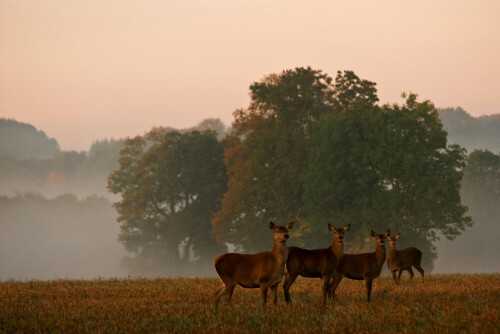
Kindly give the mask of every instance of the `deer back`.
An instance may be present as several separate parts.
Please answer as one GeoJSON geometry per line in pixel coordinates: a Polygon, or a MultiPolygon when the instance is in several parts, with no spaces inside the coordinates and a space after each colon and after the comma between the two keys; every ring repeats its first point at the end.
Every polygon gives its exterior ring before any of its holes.
{"type": "Polygon", "coordinates": [[[338,259],[332,252],[330,248],[322,249],[308,250],[297,247],[288,247],[288,255],[286,265],[287,270],[292,273],[296,273],[306,277],[314,278],[318,277],[322,277],[325,273],[332,274],[334,273],[338,263],[338,259]]]}
{"type": "Polygon", "coordinates": [[[388,265],[390,269],[397,268],[405,268],[409,267],[421,260],[422,252],[418,249],[414,247],[410,247],[400,250],[390,250],[388,260],[388,265]]]}

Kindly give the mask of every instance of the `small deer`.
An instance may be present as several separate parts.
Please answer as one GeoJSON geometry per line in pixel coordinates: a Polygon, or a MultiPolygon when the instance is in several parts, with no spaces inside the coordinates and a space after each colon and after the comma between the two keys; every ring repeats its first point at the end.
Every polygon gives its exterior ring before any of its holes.
{"type": "Polygon", "coordinates": [[[343,277],[355,280],[365,280],[365,284],[367,292],[367,302],[370,302],[373,280],[380,276],[381,270],[386,258],[385,240],[390,234],[390,230],[387,230],[385,234],[377,234],[371,229],[371,236],[375,238],[377,243],[375,252],[371,253],[353,254],[344,254],[340,261],[329,288],[329,292],[330,296],[335,297],[335,291],[343,277]]]}
{"type": "Polygon", "coordinates": [[[221,287],[216,293],[215,298],[216,309],[220,299],[226,293],[229,305],[231,305],[231,299],[235,286],[239,285],[245,288],[260,288],[262,297],[262,304],[265,308],[267,297],[267,292],[270,287],[274,297],[275,306],[277,302],[277,288],[282,279],[284,272],[284,268],[287,257],[287,251],[286,242],[289,237],[288,232],[293,226],[295,222],[291,222],[284,226],[278,226],[270,221],[270,227],[274,232],[274,239],[272,251],[253,254],[226,253],[216,258],[214,262],[215,268],[225,286],[221,287]]]}
{"type": "Polygon", "coordinates": [[[304,277],[313,278],[320,278],[323,280],[322,291],[322,304],[325,305],[329,282],[335,272],[338,264],[343,255],[344,244],[343,243],[344,233],[350,229],[350,225],[340,228],[336,228],[328,223],[328,229],[334,233],[332,247],[321,249],[308,250],[296,247],[288,247],[288,256],[286,264],[285,281],[283,285],[284,296],[287,303],[291,302],[290,298],[289,289],[299,275],[304,277]]]}
{"type": "Polygon", "coordinates": [[[403,270],[407,270],[410,275],[410,280],[413,278],[414,274],[412,270],[412,265],[420,272],[422,277],[422,282],[424,279],[424,271],[421,266],[422,252],[418,249],[414,247],[407,248],[402,250],[396,250],[396,243],[400,236],[400,232],[396,236],[392,237],[388,237],[389,243],[389,249],[387,261],[388,268],[389,268],[396,284],[399,284],[400,280],[403,270]],[[396,276],[396,272],[399,271],[397,278],[396,276]]]}

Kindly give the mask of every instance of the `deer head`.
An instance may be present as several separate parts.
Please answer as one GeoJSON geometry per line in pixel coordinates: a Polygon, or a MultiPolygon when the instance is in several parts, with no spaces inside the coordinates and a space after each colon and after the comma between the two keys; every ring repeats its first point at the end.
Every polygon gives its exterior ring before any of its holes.
{"type": "Polygon", "coordinates": [[[344,242],[343,241],[345,231],[346,233],[350,228],[350,224],[349,224],[342,228],[336,228],[330,224],[328,224],[328,226],[329,230],[333,232],[334,236],[334,241],[340,243],[344,242]]]}
{"type": "Polygon", "coordinates": [[[275,233],[274,237],[274,241],[277,242],[286,242],[289,237],[288,232],[288,230],[292,228],[294,224],[294,222],[289,223],[285,226],[279,226],[275,225],[271,220],[270,225],[270,229],[272,229],[275,233]]]}
{"type": "Polygon", "coordinates": [[[372,229],[371,232],[371,236],[375,238],[377,243],[377,246],[384,246],[385,244],[385,240],[390,234],[390,230],[387,230],[386,233],[382,234],[376,234],[372,229]]]}
{"type": "Polygon", "coordinates": [[[388,236],[387,239],[389,240],[390,246],[391,247],[395,248],[396,247],[396,243],[400,236],[400,234],[399,232],[396,236],[392,237],[388,236]]]}

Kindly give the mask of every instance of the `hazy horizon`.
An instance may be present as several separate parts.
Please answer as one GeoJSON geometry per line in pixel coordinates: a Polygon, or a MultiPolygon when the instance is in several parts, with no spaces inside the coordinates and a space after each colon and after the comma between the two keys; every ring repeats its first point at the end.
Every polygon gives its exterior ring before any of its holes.
{"type": "Polygon", "coordinates": [[[359,77],[376,82],[381,103],[400,103],[400,93],[411,91],[434,102],[437,107],[461,107],[474,116],[500,113],[500,102],[497,97],[500,74],[500,2],[491,0],[469,1],[424,1],[408,3],[394,0],[345,2],[282,0],[232,1],[226,0],[204,1],[119,1],[93,2],[78,0],[69,2],[53,0],[40,2],[30,0],[0,1],[0,116],[31,124],[57,140],[63,150],[87,150],[94,141],[143,134],[154,126],[190,127],[207,118],[220,118],[227,126],[231,123],[233,110],[248,107],[248,86],[266,75],[301,66],[311,66],[335,77],[337,70],[353,70],[359,77]]]}

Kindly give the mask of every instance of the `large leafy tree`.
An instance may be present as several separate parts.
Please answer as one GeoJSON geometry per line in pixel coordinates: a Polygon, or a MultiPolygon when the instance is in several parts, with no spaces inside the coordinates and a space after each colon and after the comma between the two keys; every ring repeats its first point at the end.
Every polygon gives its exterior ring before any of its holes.
{"type": "Polygon", "coordinates": [[[353,222],[354,227],[350,234],[351,243],[347,247],[352,251],[367,249],[368,245],[364,242],[368,229],[383,230],[389,228],[395,232],[401,232],[406,238],[402,238],[401,247],[411,244],[423,249],[427,268],[431,266],[435,253],[432,243],[442,236],[452,239],[471,224],[471,218],[466,215],[466,209],[461,203],[459,189],[466,158],[465,150],[456,145],[447,145],[446,135],[433,104],[428,101],[418,102],[415,94],[409,94],[404,105],[387,105],[380,107],[368,101],[360,101],[348,105],[346,109],[322,119],[314,134],[314,148],[310,155],[309,166],[304,185],[305,191],[306,212],[313,224],[322,224],[330,218],[353,222]]]}
{"type": "Polygon", "coordinates": [[[303,213],[303,179],[308,167],[308,157],[313,145],[311,140],[316,123],[325,115],[335,113],[344,106],[359,102],[374,103],[378,100],[375,93],[375,84],[358,78],[352,71],[338,72],[335,82],[327,75],[318,70],[308,67],[284,71],[279,74],[272,74],[250,86],[251,101],[249,108],[235,111],[232,135],[226,138],[225,163],[228,169],[228,190],[222,202],[222,206],[213,219],[213,235],[221,242],[227,241],[241,246],[248,251],[261,250],[268,247],[269,241],[264,237],[268,220],[286,221],[300,219],[299,229],[294,232],[294,242],[302,245],[306,244],[312,228],[303,213]]]}
{"type": "Polygon", "coordinates": [[[332,79],[320,71],[309,68],[297,68],[268,76],[250,86],[251,101],[248,109],[237,110],[234,114],[233,132],[225,141],[226,148],[224,160],[228,170],[228,190],[222,201],[222,206],[213,219],[213,235],[221,242],[228,241],[243,247],[248,251],[262,250],[269,246],[269,240],[262,237],[267,235],[265,229],[269,220],[286,221],[293,220],[299,215],[302,204],[302,177],[307,166],[307,157],[312,129],[321,115],[331,112],[333,103],[332,79]]]}
{"type": "Polygon", "coordinates": [[[126,140],[124,149],[120,153],[120,168],[109,176],[108,187],[113,193],[121,194],[122,198],[115,206],[119,214],[118,220],[121,225],[120,239],[125,245],[127,250],[135,255],[128,263],[132,270],[141,274],[156,273],[179,274],[188,267],[187,263],[196,260],[198,269],[200,264],[209,263],[223,250],[210,239],[210,220],[212,215],[219,207],[222,196],[226,190],[226,170],[222,160],[224,147],[217,141],[215,132],[203,132],[193,131],[182,133],[159,128],[153,130],[145,136],[126,140]]]}

